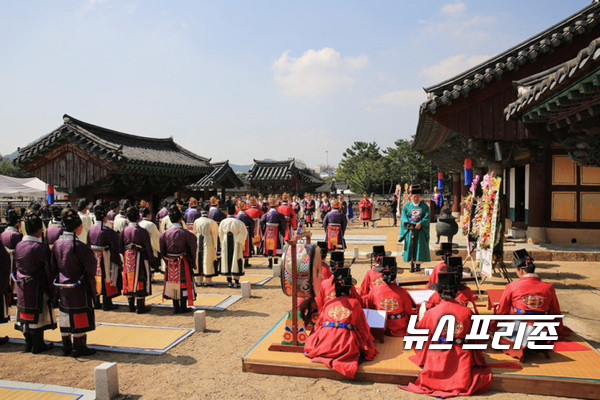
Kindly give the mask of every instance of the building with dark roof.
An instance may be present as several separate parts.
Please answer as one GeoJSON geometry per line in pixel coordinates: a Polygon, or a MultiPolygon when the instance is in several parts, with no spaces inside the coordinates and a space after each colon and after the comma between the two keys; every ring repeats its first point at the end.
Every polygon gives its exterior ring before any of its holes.
{"type": "Polygon", "coordinates": [[[419,121],[413,144],[415,149],[435,162],[442,170],[453,173],[453,211],[459,213],[460,197],[466,194],[462,173],[464,158],[472,158],[474,173],[494,172],[504,177],[503,192],[507,196],[506,223],[526,230],[528,238],[534,242],[600,243],[600,212],[593,218],[589,210],[600,210],[598,191],[600,171],[594,150],[598,148],[597,121],[598,106],[593,68],[585,65],[595,63],[596,40],[600,35],[600,4],[596,0],[587,7],[544,31],[471,69],[441,83],[425,89],[429,98],[420,108],[419,121]]]}
{"type": "Polygon", "coordinates": [[[229,160],[217,163],[212,163],[211,166],[214,169],[210,173],[203,177],[198,181],[188,186],[188,191],[201,192],[204,199],[208,199],[210,196],[217,195],[218,190],[221,190],[221,197],[225,198],[227,189],[238,189],[244,187],[244,183],[233,170],[229,164],[229,160]]]}
{"type": "Polygon", "coordinates": [[[174,142],[172,138],[161,139],[138,136],[120,132],[83,122],[67,115],[63,115],[63,124],[51,132],[25,147],[18,149],[18,156],[13,163],[40,179],[71,195],[113,198],[125,196],[146,196],[148,201],[153,197],[171,195],[213,171],[208,159],[195,154],[174,142]]]}
{"type": "Polygon", "coordinates": [[[304,165],[292,158],[284,161],[268,161],[254,160],[254,164],[246,176],[249,184],[249,190],[254,191],[268,193],[277,193],[286,192],[297,193],[312,192],[318,187],[323,184],[324,181],[304,165]]]}

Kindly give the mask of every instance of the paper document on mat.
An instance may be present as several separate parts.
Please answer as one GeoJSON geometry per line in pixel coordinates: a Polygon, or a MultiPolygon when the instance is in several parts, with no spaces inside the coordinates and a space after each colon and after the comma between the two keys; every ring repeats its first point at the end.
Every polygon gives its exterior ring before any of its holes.
{"type": "Polygon", "coordinates": [[[417,305],[425,302],[428,301],[431,296],[436,291],[432,290],[409,290],[407,291],[410,296],[417,305]]]}
{"type": "Polygon", "coordinates": [[[386,311],[382,310],[367,309],[363,309],[367,320],[367,322],[370,328],[385,328],[386,316],[386,311]]]}

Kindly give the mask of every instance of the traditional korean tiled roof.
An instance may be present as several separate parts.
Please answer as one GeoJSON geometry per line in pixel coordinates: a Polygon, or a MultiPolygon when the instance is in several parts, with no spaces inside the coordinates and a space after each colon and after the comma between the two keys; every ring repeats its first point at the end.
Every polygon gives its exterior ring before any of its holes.
{"type": "Polygon", "coordinates": [[[326,182],[317,188],[315,190],[316,193],[332,193],[336,191],[336,190],[341,192],[345,190],[348,190],[348,184],[344,182],[326,181],[326,182]]]}
{"type": "Polygon", "coordinates": [[[261,181],[266,182],[283,182],[292,180],[295,177],[305,182],[315,184],[320,184],[324,181],[314,174],[314,173],[304,166],[299,164],[294,158],[283,161],[268,161],[254,160],[254,164],[248,173],[247,178],[249,182],[257,182],[261,181]]]}
{"type": "Polygon", "coordinates": [[[596,0],[588,6],[577,13],[518,45],[456,76],[438,84],[424,89],[428,94],[428,100],[421,105],[421,113],[428,112],[434,113],[439,107],[451,104],[453,100],[468,96],[470,92],[483,89],[491,82],[501,79],[504,74],[516,70],[522,65],[535,62],[539,55],[553,52],[555,48],[570,43],[574,37],[588,32],[600,22],[600,3],[596,0]]]}
{"type": "Polygon", "coordinates": [[[546,104],[544,108],[526,115],[523,122],[534,122],[551,119],[571,108],[578,108],[580,104],[585,103],[589,104],[591,100],[598,99],[600,92],[600,80],[598,79],[600,63],[600,37],[590,42],[587,47],[581,50],[575,58],[537,74],[515,82],[518,92],[517,100],[507,106],[504,111],[506,119],[515,118],[523,113],[540,105],[556,95],[560,95],[554,102],[546,104]],[[588,78],[589,82],[578,82],[584,77],[588,78]]]}
{"type": "Polygon", "coordinates": [[[230,188],[237,187],[239,188],[244,186],[244,184],[230,166],[227,160],[223,162],[215,163],[210,164],[213,168],[212,172],[202,178],[197,182],[188,187],[193,190],[198,190],[220,188],[230,188]]]}
{"type": "Polygon", "coordinates": [[[118,165],[122,171],[135,170],[135,171],[146,170],[158,173],[203,174],[211,171],[210,160],[195,154],[174,142],[172,138],[152,138],[133,135],[112,130],[84,122],[65,114],[63,118],[64,123],[57,129],[23,148],[18,148],[19,154],[15,161],[15,165],[22,165],[36,158],[64,142],[69,142],[105,161],[118,165]]]}

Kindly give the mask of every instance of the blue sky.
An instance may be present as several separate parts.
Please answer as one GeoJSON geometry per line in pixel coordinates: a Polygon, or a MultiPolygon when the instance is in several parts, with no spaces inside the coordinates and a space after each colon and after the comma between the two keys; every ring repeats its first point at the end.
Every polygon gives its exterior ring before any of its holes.
{"type": "Polygon", "coordinates": [[[327,150],[330,164],[338,163],[344,150],[356,140],[375,141],[384,149],[399,138],[410,138],[416,127],[419,105],[424,99],[422,88],[436,84],[528,38],[590,4],[592,0],[412,1],[309,1],[182,1],[86,0],[18,1],[0,0],[0,118],[2,133],[0,154],[7,154],[60,126],[65,113],[82,120],[124,132],[155,137],[173,136],[178,143],[216,162],[227,159],[236,164],[252,163],[252,159],[297,157],[311,166],[324,163],[327,150]]]}

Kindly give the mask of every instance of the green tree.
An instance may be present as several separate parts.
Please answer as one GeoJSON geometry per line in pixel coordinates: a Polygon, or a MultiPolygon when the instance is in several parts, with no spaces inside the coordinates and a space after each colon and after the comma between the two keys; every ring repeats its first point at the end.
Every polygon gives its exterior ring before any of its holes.
{"type": "Polygon", "coordinates": [[[386,189],[391,188],[393,191],[397,182],[403,185],[407,182],[411,184],[419,184],[425,189],[432,190],[431,183],[437,182],[436,174],[437,168],[433,165],[431,161],[412,149],[412,142],[405,139],[399,139],[395,141],[395,147],[389,147],[382,152],[385,154],[385,174],[384,179],[388,184],[393,182],[393,186],[387,186],[386,189]]]}
{"type": "Polygon", "coordinates": [[[369,193],[376,190],[381,186],[384,169],[383,156],[380,151],[379,146],[374,142],[367,142],[357,141],[343,153],[343,158],[338,167],[337,173],[338,179],[346,181],[353,192],[360,193],[364,192],[369,193]]]}
{"type": "Polygon", "coordinates": [[[8,157],[2,157],[0,164],[0,175],[3,175],[13,177],[22,178],[27,177],[31,177],[31,175],[25,171],[15,166],[12,162],[8,157]]]}

